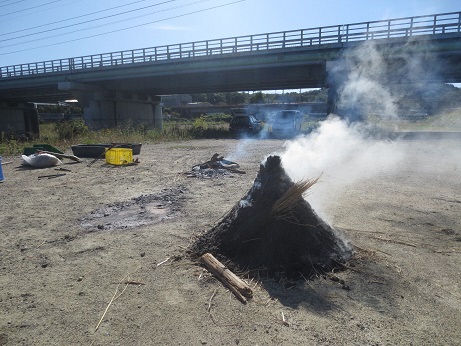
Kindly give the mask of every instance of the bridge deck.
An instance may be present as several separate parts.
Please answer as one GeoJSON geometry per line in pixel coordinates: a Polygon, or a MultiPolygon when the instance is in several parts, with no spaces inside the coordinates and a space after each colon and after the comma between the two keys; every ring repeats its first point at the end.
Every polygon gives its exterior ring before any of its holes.
{"type": "Polygon", "coordinates": [[[439,35],[461,33],[461,12],[447,13],[365,22],[270,33],[185,43],[92,55],[0,67],[0,81],[5,79],[27,77],[48,74],[58,74],[95,69],[110,68],[140,64],[149,64],[208,57],[218,58],[229,54],[250,53],[255,54],[269,51],[303,47],[316,47],[334,44],[345,44],[369,40],[400,38],[406,38],[425,35],[439,35]]]}

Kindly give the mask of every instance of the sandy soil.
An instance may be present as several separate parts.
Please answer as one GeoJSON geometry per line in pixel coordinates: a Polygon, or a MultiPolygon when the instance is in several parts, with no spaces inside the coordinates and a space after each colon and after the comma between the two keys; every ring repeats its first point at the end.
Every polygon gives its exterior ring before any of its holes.
{"type": "MultiPolygon", "coordinates": [[[[194,234],[210,229],[250,188],[261,161],[268,154],[281,150],[283,142],[278,140],[254,141],[237,161],[247,173],[211,179],[188,178],[185,174],[193,165],[208,160],[214,152],[227,156],[240,144],[235,140],[199,140],[142,146],[138,166],[110,167],[99,161],[90,167],[86,163],[72,164],[65,159],[62,166],[72,171],[53,179],[37,179],[43,175],[59,173],[52,168],[38,170],[22,169],[19,158],[3,167],[5,181],[0,184],[0,225],[1,232],[0,259],[0,345],[447,345],[461,345],[461,174],[458,164],[454,164],[443,155],[443,141],[401,141],[424,167],[405,160],[398,173],[386,173],[350,185],[326,207],[332,226],[344,232],[356,250],[350,269],[305,282],[276,282],[260,278],[251,279],[256,297],[246,305],[241,304],[222,285],[183,254],[194,234]],[[97,331],[96,327],[107,308],[97,331]]],[[[446,146],[459,147],[459,141],[447,141],[446,146]]]]}

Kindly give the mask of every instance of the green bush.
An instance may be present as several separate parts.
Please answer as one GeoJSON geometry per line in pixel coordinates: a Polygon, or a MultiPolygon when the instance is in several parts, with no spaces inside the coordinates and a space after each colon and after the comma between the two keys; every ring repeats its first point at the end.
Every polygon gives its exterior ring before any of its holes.
{"type": "Polygon", "coordinates": [[[208,123],[204,116],[202,116],[198,118],[194,121],[193,127],[195,131],[202,131],[208,129],[208,123]]]}
{"type": "Polygon", "coordinates": [[[0,156],[11,156],[22,151],[23,147],[23,143],[21,141],[14,139],[9,138],[2,132],[0,135],[0,156]]]}
{"type": "Polygon", "coordinates": [[[220,123],[224,122],[229,123],[232,118],[232,115],[223,113],[212,113],[204,115],[200,116],[203,117],[207,122],[216,123],[220,123]]]}
{"type": "Polygon", "coordinates": [[[78,136],[84,135],[88,133],[89,129],[85,124],[83,119],[72,119],[74,120],[61,121],[57,122],[54,127],[59,139],[64,140],[70,140],[78,136]]]}

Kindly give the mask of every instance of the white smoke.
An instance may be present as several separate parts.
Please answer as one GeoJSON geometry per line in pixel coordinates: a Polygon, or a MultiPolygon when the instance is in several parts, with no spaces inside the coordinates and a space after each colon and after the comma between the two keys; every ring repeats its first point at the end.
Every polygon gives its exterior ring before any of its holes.
{"type": "Polygon", "coordinates": [[[374,115],[378,114],[382,119],[393,119],[397,118],[396,98],[392,95],[390,87],[384,84],[388,75],[388,69],[382,54],[371,41],[367,41],[347,55],[340,62],[341,68],[347,71],[346,79],[343,83],[339,91],[339,98],[338,107],[345,110],[348,114],[354,118],[364,115],[374,115]]]}
{"type": "MultiPolygon", "coordinates": [[[[401,51],[396,59],[389,60],[382,48],[378,49],[374,44],[367,42],[347,54],[344,59],[335,64],[333,80],[339,81],[338,98],[338,109],[346,110],[342,118],[332,114],[314,131],[310,134],[285,143],[285,151],[280,154],[284,168],[294,181],[313,179],[321,175],[320,182],[314,185],[307,199],[317,213],[328,222],[333,222],[327,212],[327,207],[352,184],[383,174],[398,172],[402,162],[410,162],[414,171],[452,170],[461,174],[461,152],[458,148],[458,142],[448,146],[443,141],[430,143],[430,152],[426,151],[422,154],[418,149],[418,144],[410,141],[406,142],[390,140],[387,131],[392,131],[400,126],[400,114],[406,105],[409,91],[420,95],[422,100],[427,102],[426,95],[437,94],[437,85],[433,89],[427,81],[436,80],[437,68],[436,60],[429,64],[426,55],[413,55],[412,50],[424,53],[424,47],[418,47],[410,44],[401,51]],[[440,161],[443,157],[443,164],[435,167],[431,162],[440,161]],[[407,149],[413,150],[410,154],[407,149]]],[[[249,142],[243,142],[236,152],[240,154],[249,142]]],[[[443,122],[446,117],[433,117],[443,122]]]]}
{"type": "Polygon", "coordinates": [[[237,162],[246,156],[248,152],[247,148],[253,144],[256,139],[248,137],[249,136],[244,136],[239,139],[236,146],[233,148],[231,152],[226,155],[226,159],[232,161],[237,162]]]}
{"type": "Polygon", "coordinates": [[[294,181],[314,178],[322,174],[320,182],[313,187],[308,199],[315,211],[323,218],[330,222],[325,211],[328,201],[332,200],[349,185],[361,179],[367,178],[394,168],[405,155],[397,149],[396,142],[375,140],[371,138],[364,138],[363,124],[348,125],[347,122],[335,116],[330,116],[327,120],[323,121],[318,130],[308,136],[286,143],[286,149],[281,156],[284,168],[294,181]]]}
{"type": "Polygon", "coordinates": [[[313,187],[308,199],[315,211],[327,221],[332,222],[326,212],[327,205],[352,184],[364,179],[397,169],[399,163],[405,156],[402,146],[395,142],[374,137],[378,123],[385,119],[387,123],[398,119],[400,96],[395,83],[396,77],[411,81],[417,80],[414,71],[420,71],[415,59],[405,58],[405,54],[401,55],[397,64],[389,64],[385,57],[385,52],[381,51],[370,41],[348,52],[341,61],[335,64],[335,68],[332,72],[334,81],[339,82],[338,95],[338,109],[343,110],[343,119],[331,114],[317,130],[307,136],[286,143],[286,151],[281,155],[284,168],[294,181],[315,178],[322,174],[320,182],[313,187]],[[374,123],[369,122],[374,119],[374,123]]]}

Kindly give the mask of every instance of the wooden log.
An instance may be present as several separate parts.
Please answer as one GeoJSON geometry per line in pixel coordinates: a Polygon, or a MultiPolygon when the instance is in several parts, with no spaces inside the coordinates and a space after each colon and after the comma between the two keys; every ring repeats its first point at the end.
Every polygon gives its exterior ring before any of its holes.
{"type": "Polygon", "coordinates": [[[253,291],[247,284],[231,271],[227,268],[210,253],[206,253],[201,256],[201,261],[214,275],[218,277],[222,283],[230,289],[242,303],[246,304],[246,298],[251,299],[253,296],[253,291]]]}

